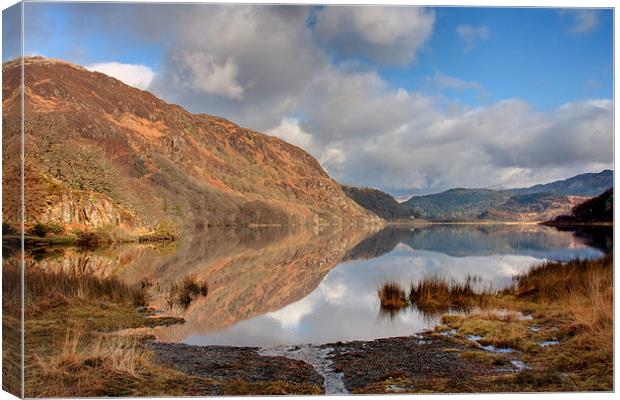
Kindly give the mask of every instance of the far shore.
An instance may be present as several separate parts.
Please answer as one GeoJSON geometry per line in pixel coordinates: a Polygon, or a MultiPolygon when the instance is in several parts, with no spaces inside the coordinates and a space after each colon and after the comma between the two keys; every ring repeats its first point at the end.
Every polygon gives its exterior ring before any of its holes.
{"type": "Polygon", "coordinates": [[[386,224],[388,226],[414,226],[437,225],[537,225],[544,224],[545,221],[494,221],[490,220],[470,221],[439,221],[417,220],[407,221],[409,220],[404,220],[400,221],[387,221],[386,224]]]}

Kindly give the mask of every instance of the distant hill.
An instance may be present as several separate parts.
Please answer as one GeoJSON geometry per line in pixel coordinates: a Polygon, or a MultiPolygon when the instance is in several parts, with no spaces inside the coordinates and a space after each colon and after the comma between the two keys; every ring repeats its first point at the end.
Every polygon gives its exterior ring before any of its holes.
{"type": "Polygon", "coordinates": [[[609,170],[604,170],[598,173],[585,173],[563,180],[556,181],[546,184],[535,185],[528,188],[511,189],[511,192],[518,194],[549,193],[566,195],[585,196],[591,197],[600,195],[608,189],[613,186],[613,171],[609,170]]]}
{"type": "Polygon", "coordinates": [[[440,221],[462,221],[479,219],[481,214],[498,206],[507,201],[511,195],[505,191],[499,191],[487,189],[468,189],[458,188],[449,190],[437,194],[421,196],[415,196],[400,205],[409,209],[415,214],[423,218],[440,221]]]}
{"type": "Polygon", "coordinates": [[[602,194],[594,198],[588,200],[576,206],[569,215],[562,215],[557,217],[551,221],[547,222],[548,225],[567,225],[576,224],[599,223],[613,223],[613,188],[610,188],[602,194]]]}
{"type": "Polygon", "coordinates": [[[404,207],[399,203],[389,194],[379,190],[370,188],[362,188],[344,185],[342,185],[342,188],[345,193],[358,204],[366,209],[387,220],[407,219],[413,216],[412,211],[404,207]]]}
{"type": "Polygon", "coordinates": [[[503,190],[481,189],[452,189],[436,194],[413,197],[401,205],[419,217],[436,221],[460,221],[483,220],[538,221],[550,220],[560,215],[570,213],[573,207],[589,198],[600,194],[613,185],[613,171],[605,170],[599,173],[586,173],[564,180],[522,188],[503,190]]]}
{"type": "Polygon", "coordinates": [[[519,194],[509,197],[507,201],[479,215],[479,219],[487,220],[510,221],[543,221],[571,211],[570,210],[576,205],[588,199],[587,197],[579,196],[571,196],[549,193],[534,193],[530,194],[519,194]]]}

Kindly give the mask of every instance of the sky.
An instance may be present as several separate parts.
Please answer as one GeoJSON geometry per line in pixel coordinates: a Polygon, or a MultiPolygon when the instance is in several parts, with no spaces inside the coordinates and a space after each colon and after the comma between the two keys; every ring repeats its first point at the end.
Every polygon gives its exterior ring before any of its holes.
{"type": "MultiPolygon", "coordinates": [[[[277,136],[310,152],[334,179],[342,183],[378,188],[396,195],[433,193],[453,187],[522,187],[613,167],[613,14],[611,9],[413,7],[393,6],[307,6],[86,3],[24,3],[24,53],[57,58],[103,72],[194,112],[222,116],[242,126],[277,136]]],[[[16,8],[3,11],[3,62],[20,55],[16,8]]]]}

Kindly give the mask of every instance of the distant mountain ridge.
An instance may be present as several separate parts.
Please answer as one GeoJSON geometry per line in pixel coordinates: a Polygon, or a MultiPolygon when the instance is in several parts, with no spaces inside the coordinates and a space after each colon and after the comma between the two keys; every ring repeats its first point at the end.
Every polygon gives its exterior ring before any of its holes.
{"type": "Polygon", "coordinates": [[[613,186],[613,171],[605,170],[599,173],[585,173],[566,179],[544,184],[535,185],[527,188],[505,189],[475,189],[455,188],[431,195],[415,196],[400,204],[390,195],[377,189],[342,186],[345,193],[363,207],[388,220],[398,220],[415,218],[436,221],[473,221],[482,220],[505,221],[545,221],[570,212],[577,205],[613,186]]]}
{"type": "Polygon", "coordinates": [[[598,173],[584,173],[567,179],[555,181],[547,184],[539,184],[527,188],[507,189],[513,193],[520,194],[549,193],[565,195],[584,196],[594,197],[600,195],[608,189],[613,186],[613,170],[604,170],[598,173]]]}
{"type": "Polygon", "coordinates": [[[440,193],[422,196],[415,196],[400,205],[410,209],[414,215],[431,220],[448,221],[489,220],[542,221],[555,218],[556,216],[569,213],[575,205],[601,193],[613,186],[613,171],[605,170],[598,173],[585,173],[566,179],[544,184],[535,185],[531,187],[501,190],[483,189],[450,189],[440,193]]]}

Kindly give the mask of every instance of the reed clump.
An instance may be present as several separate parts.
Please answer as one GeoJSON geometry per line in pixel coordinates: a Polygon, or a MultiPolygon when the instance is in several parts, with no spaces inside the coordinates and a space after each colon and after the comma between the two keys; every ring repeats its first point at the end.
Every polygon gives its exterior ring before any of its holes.
{"type": "Polygon", "coordinates": [[[409,305],[405,291],[398,283],[394,282],[387,282],[382,284],[378,290],[378,296],[380,300],[381,308],[389,310],[399,310],[408,306],[409,305]]]}
{"type": "Polygon", "coordinates": [[[201,297],[205,297],[208,293],[208,286],[206,282],[199,281],[195,276],[191,275],[186,277],[179,283],[174,283],[169,286],[168,293],[167,304],[170,309],[174,309],[175,307],[179,307],[183,310],[187,309],[192,302],[201,297]]]}
{"type": "Polygon", "coordinates": [[[411,304],[422,310],[429,311],[440,311],[453,308],[462,310],[471,308],[475,304],[480,303],[482,296],[474,290],[474,284],[478,282],[479,278],[468,275],[464,281],[460,282],[456,280],[447,280],[446,278],[438,276],[422,279],[415,284],[413,282],[410,287],[409,298],[411,304]]]}

